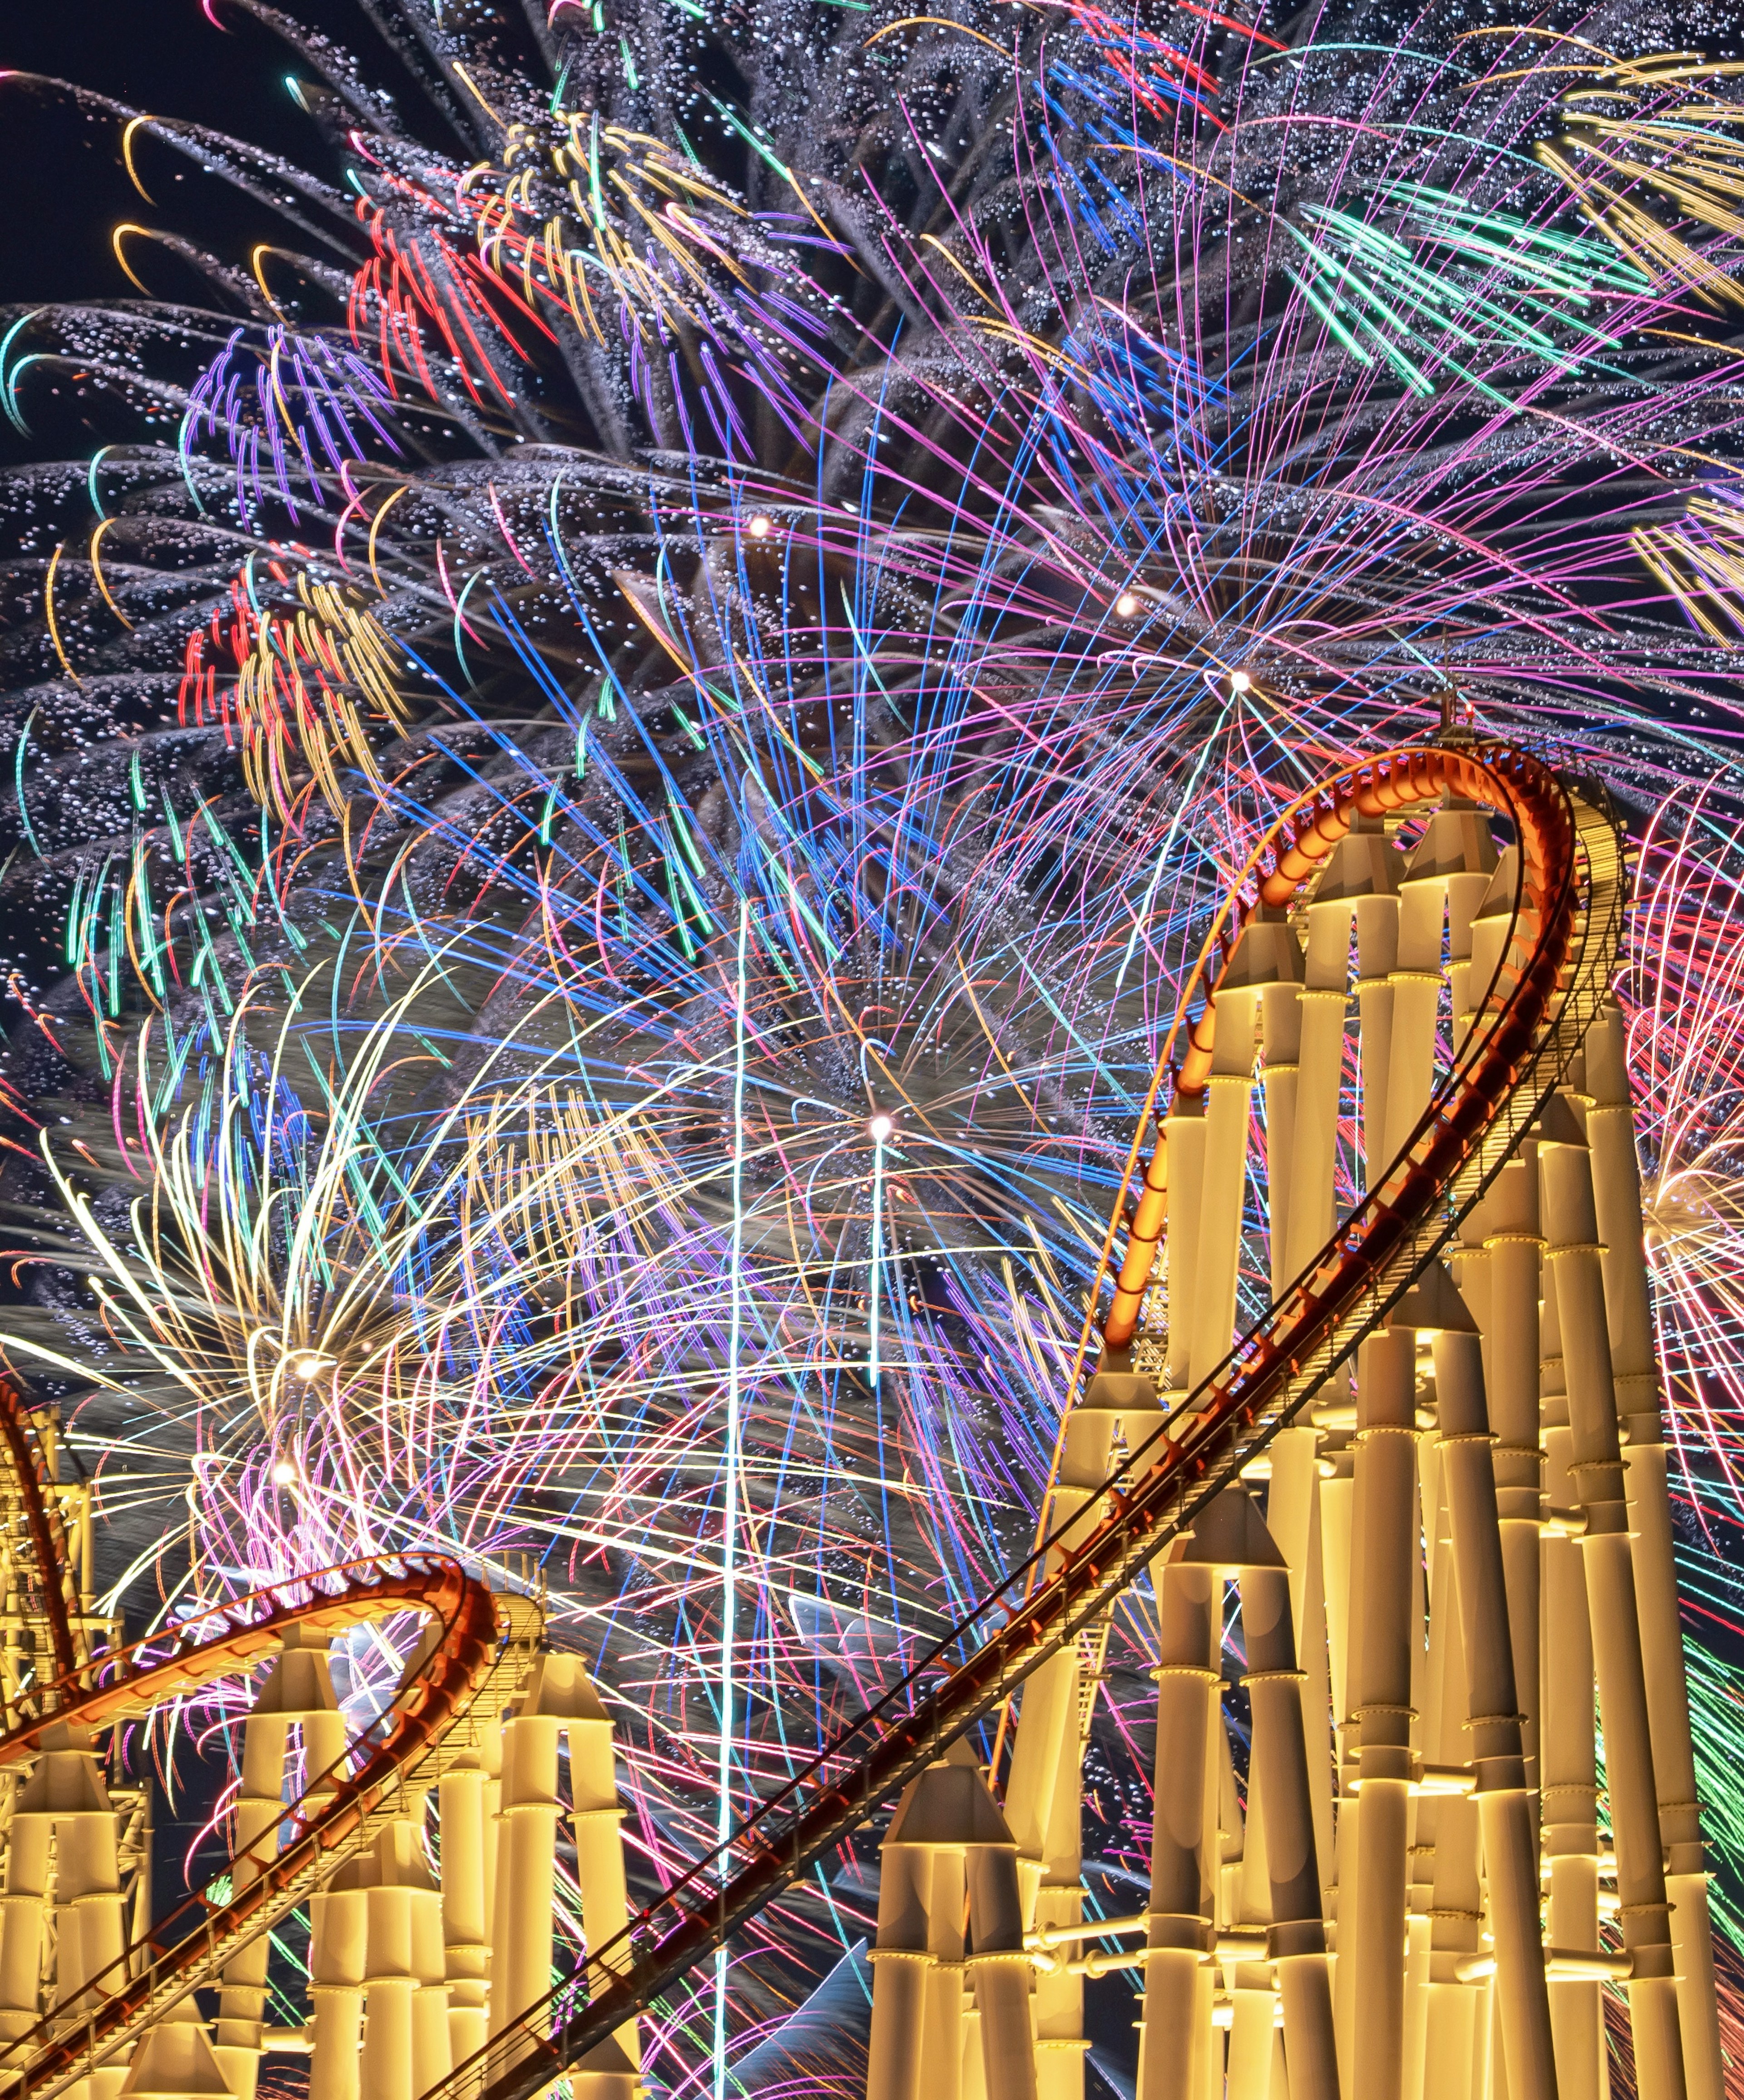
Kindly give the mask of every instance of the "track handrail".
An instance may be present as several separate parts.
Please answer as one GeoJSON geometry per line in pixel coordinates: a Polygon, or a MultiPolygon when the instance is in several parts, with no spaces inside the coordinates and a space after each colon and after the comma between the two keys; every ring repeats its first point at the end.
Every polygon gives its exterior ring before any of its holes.
{"type": "MultiPolygon", "coordinates": [[[[769,1801],[549,1995],[426,2096],[426,2100],[529,2100],[725,1941],[1110,1606],[1150,1562],[1322,1388],[1445,1246],[1561,1084],[1609,985],[1625,904],[1619,840],[1607,812],[1572,792],[1539,760],[1502,744],[1405,749],[1331,780],[1304,816],[1300,804],[1267,835],[1273,867],[1256,884],[1254,902],[1286,903],[1359,813],[1383,815],[1455,794],[1487,804],[1512,820],[1521,850],[1520,882],[1512,933],[1487,1002],[1402,1151],[1307,1271],[1264,1315],[1163,1428],[1132,1452],[1064,1533],[1056,1533],[865,1713],[842,1730],[769,1801]],[[1008,1623],[983,1639],[978,1628],[1003,1608],[1008,1623]],[[638,1946],[663,1916],[674,1920],[651,1946],[638,1946]],[[974,1652],[951,1668],[950,1651],[973,1641],[974,1652]],[[944,1665],[950,1674],[928,1690],[923,1681],[944,1665]],[[589,1978],[613,1979],[589,1998],[589,1978]]],[[[1202,1026],[1176,1079],[1190,1089],[1212,1043],[1202,1026]]]]}

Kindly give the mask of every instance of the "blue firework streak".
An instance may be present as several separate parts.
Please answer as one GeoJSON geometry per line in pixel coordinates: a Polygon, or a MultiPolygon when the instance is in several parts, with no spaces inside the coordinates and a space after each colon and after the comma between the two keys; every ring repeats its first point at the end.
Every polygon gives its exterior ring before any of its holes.
{"type": "MultiPolygon", "coordinates": [[[[1601,771],[1651,833],[1638,1024],[1671,1078],[1649,1127],[1667,1220],[1703,1180],[1699,1264],[1667,1227],[1662,1304],[1683,1410],[1693,1590],[1721,1609],[1737,1407],[1729,1376],[1733,999],[1717,889],[1733,879],[1731,236],[1715,183],[1737,127],[1721,71],[1607,55],[1596,19],[1579,48],[1430,13],[1403,33],[1365,7],[1248,24],[1201,7],[968,11],[955,20],[773,1],[660,18],[561,6],[541,38],[510,9],[401,3],[387,19],[429,97],[412,125],[327,45],[291,35],[292,90],[319,135],[308,171],[190,126],[76,98],[116,126],[143,195],[164,155],[189,157],[281,212],[285,238],[241,266],[174,233],[120,242],[139,301],[6,317],[0,404],[25,429],[76,373],[122,433],[88,461],[30,468],[11,483],[21,621],[4,644],[15,765],[15,1187],[42,1282],[12,1323],[14,1360],[72,1401],[107,1485],[117,1586],[161,1560],[174,1602],[369,1550],[446,1543],[508,1581],[548,1582],[562,1626],[614,1697],[630,1762],[634,1845],[651,1885],[713,1842],[722,1805],[746,1807],[983,1592],[1028,1540],[1132,1125],[1205,923],[1265,816],[1343,752],[1465,718],[1601,771]],[[154,271],[193,261],[223,310],[153,300],[154,271]],[[188,1551],[160,1549],[192,1467],[201,1493],[188,1551]],[[1622,129],[1595,135],[1580,96],[1599,87],[1622,129]]],[[[866,1891],[847,1861],[735,1954],[730,2025],[747,2050],[863,1932],[866,1891]]],[[[722,2043],[709,1987],[669,2008],[653,2063],[674,2093],[711,2076],[722,2043]]],[[[1711,1639],[1693,1683],[1715,1770],[1736,1740],[1725,1647],[1711,1639]]],[[[379,1646],[352,1658],[363,1707],[394,1667],[379,1646]]],[[[1115,1670],[1142,1659],[1144,1599],[1111,1650],[1115,1670]]],[[[1117,1675],[1102,1727],[1115,1757],[1132,1725],[1117,1675]]]]}

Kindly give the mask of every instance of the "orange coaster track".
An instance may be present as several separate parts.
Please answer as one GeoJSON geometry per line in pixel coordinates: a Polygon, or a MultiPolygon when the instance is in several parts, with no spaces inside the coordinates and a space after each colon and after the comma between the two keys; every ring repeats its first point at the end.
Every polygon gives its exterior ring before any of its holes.
{"type": "MultiPolygon", "coordinates": [[[[1498,744],[1451,743],[1398,752],[1335,777],[1287,810],[1265,836],[1219,918],[1182,1004],[1207,995],[1177,1062],[1180,1020],[1164,1048],[1127,1170],[1137,1196],[1119,1262],[1111,1224],[1103,1256],[1101,1369],[1123,1369],[1151,1276],[1167,1205],[1161,1143],[1140,1176],[1140,1141],[1163,1098],[1203,1092],[1213,1052],[1212,993],[1253,911],[1289,906],[1359,814],[1373,818],[1463,797],[1503,817],[1520,847],[1517,893],[1500,963],[1454,1062],[1399,1155],[1319,1255],[1161,1429],[1132,1451],[1080,1514],[709,1858],[698,1864],[624,1929],[621,1868],[593,1870],[611,1899],[581,1973],[537,2002],[498,2008],[496,2037],[436,2085],[427,2100],[527,2100],[567,2070],[634,2036],[634,2016],[861,1825],[1066,1643],[1093,1635],[1125,1589],[1351,1357],[1450,1238],[1524,1136],[1570,1066],[1609,986],[1627,901],[1618,838],[1606,810],[1527,755],[1498,744]]],[[[0,1737],[0,1773],[159,1708],[278,1652],[292,1628],[322,1635],[415,1611],[430,1621],[377,1742],[356,1744],[247,1847],[236,1892],[218,1903],[197,1892],[100,1974],[0,2048],[0,2071],[14,2092],[51,2100],[116,2058],[361,1854],[439,1776],[476,1756],[478,1736],[520,1696],[543,1617],[536,1604],[497,1596],[450,1560],[417,1556],[350,1564],[195,1616],[169,1634],[93,1657],[55,1487],[32,1418],[15,1395],[0,1387],[0,1494],[12,1505],[15,1570],[36,1681],[14,1693],[0,1737]]],[[[584,1679],[546,1670],[522,1708],[529,1741],[610,1726],[584,1679]]],[[[613,1818],[609,1748],[595,1791],[586,1815],[613,1818]]],[[[556,1811],[535,1786],[532,1807],[556,1811]]]]}
{"type": "MultiPolygon", "coordinates": [[[[404,1813],[403,1796],[430,1784],[470,1744],[468,1715],[500,1710],[519,1688],[543,1614],[523,1599],[498,1596],[449,1560],[414,1556],[355,1562],[201,1612],[174,1630],[108,1655],[24,1694],[0,1742],[0,1772],[19,1767],[67,1730],[90,1732],[137,1718],[275,1654],[290,1627],[326,1635],[417,1611],[431,1622],[391,1709],[388,1733],[353,1773],[342,1764],[316,1777],[302,1798],[250,1847],[255,1877],[220,1904],[196,1892],[98,1977],[77,2005],[52,2007],[31,2031],[0,2049],[0,2075],[16,2080],[12,2090],[51,2100],[130,2045],[198,1988],[217,1983],[227,1962],[326,1885],[340,1866],[369,1847],[385,1824],[404,1813]]],[[[60,1529],[29,1418],[9,1392],[4,1401],[13,1489],[33,1516],[27,1529],[32,1542],[57,1541],[60,1529]]],[[[51,1652],[69,1655],[73,1639],[65,1595],[52,1569],[40,1586],[51,1652]]]]}
{"type": "MultiPolygon", "coordinates": [[[[973,1724],[1002,1705],[1044,1661],[1104,1620],[1115,1600],[1347,1361],[1442,1249],[1521,1141],[1567,1071],[1605,994],[1620,943],[1627,898],[1618,836],[1606,809],[1525,752],[1491,743],[1451,743],[1398,751],[1337,775],[1291,805],[1268,832],[1221,917],[1182,1005],[1215,990],[1220,970],[1255,907],[1288,906],[1359,814],[1383,818],[1456,796],[1493,810],[1511,824],[1520,849],[1518,889],[1501,963],[1456,1059],[1400,1154],[1329,1243],[1161,1431],[1129,1456],[1065,1537],[1049,1541],[868,1713],[834,1739],[716,1854],[696,1865],[610,1943],[591,1952],[588,1973],[550,1994],[436,2089],[441,2100],[529,2100],[752,1919],[812,1864],[871,1819],[973,1724]]],[[[1163,1225],[1164,1182],[1159,1156],[1145,1175],[1119,1268],[1105,1255],[1104,1368],[1119,1368],[1133,1335],[1163,1225]]],[[[1209,999],[1177,1069],[1172,1032],[1146,1104],[1147,1119],[1164,1091],[1199,1092],[1210,1068],[1212,1014],[1209,999]]]]}

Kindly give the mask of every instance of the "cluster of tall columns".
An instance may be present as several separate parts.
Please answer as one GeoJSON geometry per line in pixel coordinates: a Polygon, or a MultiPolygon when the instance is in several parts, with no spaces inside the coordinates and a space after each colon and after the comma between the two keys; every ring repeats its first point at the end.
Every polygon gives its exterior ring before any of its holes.
{"type": "MultiPolygon", "coordinates": [[[[306,2019],[270,2023],[271,2000],[299,1995],[294,1973],[270,1972],[267,1936],[245,1945],[223,1969],[213,2028],[192,1996],[167,2013],[133,2048],[73,2088],[80,2100],[254,2100],[265,2055],[276,2049],[308,2057],[310,2100],[417,2100],[491,2041],[501,2038],[505,2062],[524,2044],[516,2023],[552,1989],[560,1908],[557,1855],[566,1836],[574,1845],[582,1933],[589,1950],[604,1950],[629,1922],[612,1723],[576,1657],[539,1654],[508,1713],[475,1714],[460,1723],[434,1790],[407,1786],[366,1848],[347,1857],[311,1903],[306,2019]]],[[[0,2047],[123,1987],[129,1977],[126,1898],[117,1864],[118,1818],[96,1750],[82,1730],[51,1726],[0,1829],[0,2047]]],[[[316,1807],[349,1768],[346,1726],[332,1681],[326,1636],[290,1627],[242,1725],[232,1881],[239,1894],[266,1870],[281,1842],[285,1809],[299,1798],[316,1807]]],[[[639,2100],[638,2024],[632,2019],[567,2075],[576,2100],[639,2100]]]]}
{"type": "MultiPolygon", "coordinates": [[[[1428,1268],[1339,1377],[1155,1566],[1156,1725],[1150,1895],[1139,1916],[1088,1921],[1080,1873],[1084,1657],[1063,1650],[1023,1689],[1001,1803],[979,1772],[910,1790],[885,1846],[876,1960],[870,2100],[993,2093],[1079,2100],[1084,1979],[1121,1968],[1140,1983],[1138,2100],[1609,2100],[1604,1994],[1625,2000],[1640,2100],[1724,2100],[1712,1952],[1666,1489],[1666,1458],[1620,1012],[1606,1004],[1532,1132],[1466,1220],[1449,1262],[1428,1268]],[[1013,2002],[981,1991],[975,1906],[961,1894],[978,1845],[1017,1895],[1017,1925],[1000,1913],[1004,1974],[1027,1951],[1029,2056],[1013,2068],[1013,2002]],[[1247,1690],[1250,1748],[1238,1772],[1229,1675],[1247,1690]]],[[[1052,1511],[1057,1553],[1106,1510],[1096,1493],[1119,1455],[1178,1425],[1259,1304],[1238,1305],[1238,1282],[1256,1264],[1279,1296],[1333,1236],[1340,1176],[1372,1186],[1407,1143],[1516,940],[1514,864],[1477,809],[1450,803],[1431,814],[1406,858],[1379,819],[1357,821],[1296,911],[1256,913],[1216,982],[1212,1068],[1199,1093],[1176,1093],[1165,1117],[1168,1220],[1140,1348],[1104,1361],[1066,1423],[1052,1511]],[[1256,1164],[1265,1187],[1266,1245],[1255,1246],[1248,1208],[1256,1164]]]]}
{"type": "MultiPolygon", "coordinates": [[[[566,1824],[575,1846],[582,1930],[589,1949],[603,1949],[626,1926],[629,1913],[611,1722],[577,1657],[546,1653],[535,1658],[522,1696],[507,1716],[475,1716],[436,1785],[433,1830],[429,1794],[411,1790],[370,1851],[348,1862],[313,1905],[311,1962],[311,2100],[417,2100],[492,2040],[511,2052],[524,2044],[510,2032],[552,1988],[559,1908],[557,1860],[566,1824]],[[567,1749],[570,1801],[561,1797],[560,1749],[567,1749]]],[[[575,2100],[635,2100],[641,2091],[638,2031],[630,2021],[568,2074],[575,2100]]]]}

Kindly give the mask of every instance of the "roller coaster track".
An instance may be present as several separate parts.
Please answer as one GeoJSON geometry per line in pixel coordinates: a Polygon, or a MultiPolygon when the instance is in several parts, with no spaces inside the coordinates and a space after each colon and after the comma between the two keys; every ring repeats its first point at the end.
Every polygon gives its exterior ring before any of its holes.
{"type": "MultiPolygon", "coordinates": [[[[1627,902],[1619,840],[1605,808],[1529,756],[1496,744],[1452,743],[1397,752],[1336,777],[1285,810],[1252,858],[1214,926],[1153,1079],[1124,1181],[1137,1188],[1117,1263],[1123,1201],[1103,1247],[1100,1370],[1126,1367],[1167,1215],[1163,1138],[1140,1175],[1142,1140],[1165,1098],[1203,1092],[1215,1050],[1215,998],[1224,968],[1255,910],[1290,906],[1354,821],[1423,810],[1448,794],[1491,809],[1519,844],[1517,888],[1499,964],[1446,1073],[1403,1148],[1324,1248],[1158,1432],[1137,1445],[1082,1508],[910,1671],[709,1856],[588,1954],[585,1969],[504,2024],[488,2046],[456,2067],[426,2100],[527,2100],[597,2049],[883,1807],[977,1721],[1005,1705],[1029,1675],[1070,1642],[1095,1642],[1116,1599],[1316,1395],[1453,1237],[1565,1079],[1608,990],[1627,902]]],[[[0,1498],[9,1507],[10,1575],[35,1678],[11,1688],[0,1735],[0,1776],[153,1711],[277,1653],[293,1628],[325,1635],[417,1611],[430,1622],[389,1712],[250,1844],[223,1901],[198,1890],[103,1972],[0,2047],[0,2078],[12,2092],[51,2100],[121,2055],[198,1989],[219,1984],[241,1952],[325,1888],[391,1823],[419,1819],[430,1783],[467,1760],[520,1692],[543,1618],[537,1605],[497,1595],[449,1560],[413,1556],[353,1563],[206,1610],[133,1647],[93,1654],[51,1461],[29,1410],[0,1386],[0,1498]]],[[[1075,1398],[1094,1328],[1088,1325],[1069,1390],[1075,1398]]]]}
{"type": "MultiPolygon", "coordinates": [[[[1064,1644],[1095,1630],[1120,1595],[1317,1394],[1452,1238],[1564,1080],[1607,991],[1621,940],[1627,894],[1619,837],[1601,797],[1579,792],[1533,757],[1494,743],[1448,743],[1397,751],[1336,776],[1291,806],[1270,829],[1225,908],[1182,1004],[1209,992],[1256,907],[1288,907],[1359,814],[1377,818],[1424,809],[1449,794],[1491,809],[1511,826],[1520,850],[1517,898],[1499,966],[1452,1064],[1404,1147],[1322,1251],[1158,1432],[1131,1453],[1064,1536],[1057,1533],[744,1824],[589,1958],[589,1965],[453,2073],[428,2100],[529,2100],[737,1932],[819,1859],[860,1827],[1064,1644]]],[[[1117,1272],[1105,1252],[1104,1366],[1117,1368],[1134,1333],[1162,1230],[1165,1202],[1160,1140],[1141,1185],[1117,1272]]],[[[1177,1068],[1171,1035],[1146,1106],[1147,1120],[1164,1090],[1199,1092],[1211,1066],[1214,1010],[1208,998],[1177,1068]]]]}
{"type": "MultiPolygon", "coordinates": [[[[523,1600],[497,1595],[449,1560],[412,1556],[351,1563],[199,1613],[164,1635],[136,1643],[24,1694],[0,1744],[0,1773],[36,1756],[55,1731],[102,1729],[135,1718],[275,1654],[290,1628],[330,1634],[418,1610],[433,1622],[391,1709],[387,1732],[354,1772],[345,1769],[359,1748],[320,1776],[252,1847],[257,1876],[223,1904],[196,1892],[94,1981],[97,2003],[53,2007],[29,2032],[0,2049],[0,2075],[15,2092],[50,2100],[114,2058],[199,1988],[215,1983],[234,1957],[327,1885],[339,1866],[370,1846],[383,1826],[404,1814],[404,1798],[432,1784],[469,1747],[468,1715],[497,1713],[518,1689],[543,1612],[523,1600]]],[[[51,1498],[35,1472],[15,1471],[13,1485],[41,1515],[51,1498]]],[[[59,1587],[44,1583],[51,1625],[59,1587]]]]}

